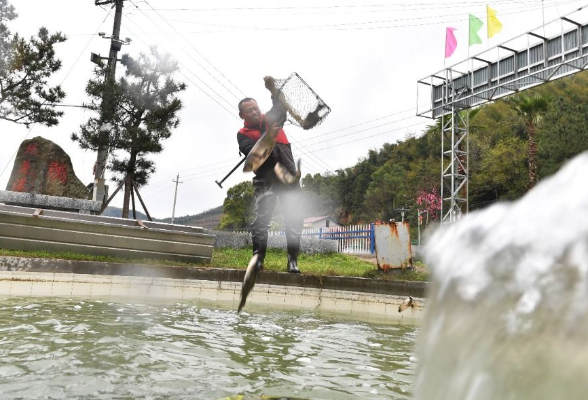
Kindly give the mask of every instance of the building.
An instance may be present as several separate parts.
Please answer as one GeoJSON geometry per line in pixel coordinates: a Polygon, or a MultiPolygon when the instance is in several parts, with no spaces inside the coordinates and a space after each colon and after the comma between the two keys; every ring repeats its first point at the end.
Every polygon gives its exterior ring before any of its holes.
{"type": "Polygon", "coordinates": [[[340,226],[336,221],[327,216],[320,216],[318,217],[312,217],[304,219],[303,224],[303,229],[314,229],[323,228],[338,227],[340,226]]]}

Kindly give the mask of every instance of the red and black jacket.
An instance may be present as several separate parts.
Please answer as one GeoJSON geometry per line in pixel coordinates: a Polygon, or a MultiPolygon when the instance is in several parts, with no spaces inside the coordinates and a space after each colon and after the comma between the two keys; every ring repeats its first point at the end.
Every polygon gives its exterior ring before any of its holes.
{"type": "MultiPolygon", "coordinates": [[[[296,168],[290,144],[283,129],[280,130],[276,138],[276,145],[272,153],[261,167],[255,173],[255,177],[252,183],[272,183],[277,181],[273,168],[278,161],[292,174],[296,174],[296,168]]],[[[265,121],[265,115],[262,115],[261,124],[254,126],[246,125],[238,131],[237,137],[239,149],[246,157],[267,128],[265,121]]]]}

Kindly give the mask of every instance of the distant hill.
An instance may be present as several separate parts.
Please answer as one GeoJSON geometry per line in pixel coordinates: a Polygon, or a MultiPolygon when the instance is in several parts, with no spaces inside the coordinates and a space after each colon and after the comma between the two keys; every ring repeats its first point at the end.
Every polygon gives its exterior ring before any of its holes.
{"type": "MultiPolygon", "coordinates": [[[[174,224],[202,227],[208,229],[213,229],[218,227],[223,214],[223,207],[221,206],[207,210],[199,214],[176,217],[174,219],[174,224]]],[[[104,216],[115,217],[120,218],[122,214],[122,208],[109,206],[102,214],[104,216]]],[[[148,220],[147,216],[144,213],[137,211],[137,218],[141,220],[148,220]]],[[[171,217],[160,219],[154,218],[153,221],[171,223],[171,217]]],[[[129,214],[132,219],[132,211],[130,209],[129,214]]]]}
{"type": "MultiPolygon", "coordinates": [[[[104,216],[121,218],[122,214],[122,208],[110,206],[109,205],[101,215],[104,216]]],[[[148,220],[148,218],[144,213],[137,211],[137,218],[141,220],[148,220]]],[[[129,215],[132,219],[132,210],[129,210],[129,215]]],[[[159,221],[161,220],[155,219],[153,220],[155,221],[159,221]]]]}
{"type": "MultiPolygon", "coordinates": [[[[194,215],[190,215],[178,217],[174,218],[174,224],[178,224],[192,226],[196,226],[211,229],[217,228],[219,224],[223,214],[223,206],[218,206],[218,207],[204,211],[204,212],[194,215]]],[[[171,218],[165,218],[158,221],[162,222],[171,223],[171,218]]]]}

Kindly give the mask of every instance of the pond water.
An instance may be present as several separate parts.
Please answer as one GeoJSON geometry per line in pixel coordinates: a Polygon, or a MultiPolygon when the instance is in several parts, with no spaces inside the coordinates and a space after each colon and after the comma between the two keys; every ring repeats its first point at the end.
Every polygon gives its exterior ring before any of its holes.
{"type": "Polygon", "coordinates": [[[137,302],[55,297],[10,297],[2,299],[0,310],[0,395],[5,398],[33,399],[44,398],[72,398],[217,399],[241,395],[246,399],[259,399],[261,395],[311,399],[411,399],[416,363],[413,348],[420,328],[409,324],[352,320],[344,315],[304,310],[290,310],[254,307],[238,315],[231,307],[219,308],[218,304],[200,302],[180,303],[137,302]]]}

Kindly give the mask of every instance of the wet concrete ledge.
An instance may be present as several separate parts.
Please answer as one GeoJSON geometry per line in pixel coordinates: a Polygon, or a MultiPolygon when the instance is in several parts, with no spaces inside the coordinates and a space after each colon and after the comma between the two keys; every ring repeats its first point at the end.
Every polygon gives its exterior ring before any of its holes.
{"type": "MultiPolygon", "coordinates": [[[[0,271],[36,272],[53,273],[65,273],[99,275],[112,275],[163,278],[199,280],[222,282],[243,282],[245,270],[223,268],[185,267],[161,266],[142,264],[98,262],[0,256],[0,271]]],[[[271,285],[315,289],[321,289],[372,294],[379,294],[399,296],[410,296],[420,298],[426,298],[428,282],[389,281],[374,279],[337,276],[316,276],[266,271],[258,276],[257,283],[271,285]]]]}

